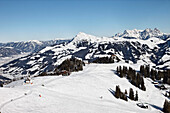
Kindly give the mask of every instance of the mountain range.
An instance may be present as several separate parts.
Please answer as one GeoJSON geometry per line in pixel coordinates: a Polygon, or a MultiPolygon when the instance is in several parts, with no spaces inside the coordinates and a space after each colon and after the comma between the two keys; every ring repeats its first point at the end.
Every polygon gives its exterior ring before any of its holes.
{"type": "Polygon", "coordinates": [[[127,38],[133,39],[131,38],[138,39],[146,40],[152,37],[161,38],[159,39],[165,40],[169,38],[170,38],[170,34],[164,33],[162,33],[159,29],[155,28],[153,30],[149,28],[148,28],[144,30],[136,30],[138,29],[130,30],[126,30],[122,33],[114,34],[116,35],[112,37],[121,37],[126,38],[129,39],[127,38]]]}
{"type": "Polygon", "coordinates": [[[70,40],[62,39],[55,39],[57,40],[42,41],[34,40],[26,41],[16,42],[0,43],[0,57],[8,57],[12,55],[15,55],[28,52],[33,53],[31,52],[36,52],[47,46],[59,44],[64,43],[66,43],[70,40]]]}
{"type": "Polygon", "coordinates": [[[3,75],[9,74],[14,76],[19,75],[27,75],[28,73],[32,75],[37,75],[43,72],[53,72],[58,65],[68,58],[75,57],[82,60],[86,62],[92,62],[96,59],[102,57],[109,57],[113,55],[118,57],[120,60],[120,62],[130,63],[131,64],[150,65],[150,67],[161,70],[170,69],[170,35],[165,33],[160,32],[156,27],[154,30],[150,29],[140,30],[126,30],[122,33],[119,33],[111,37],[98,37],[81,32],[76,35],[72,40],[69,40],[45,42],[33,41],[25,43],[21,42],[16,44],[14,43],[5,44],[9,47],[17,48],[24,48],[18,52],[33,52],[27,56],[20,58],[14,60],[8,63],[1,66],[0,68],[3,72],[3,75]],[[24,45],[29,45],[27,49],[24,45]]]}

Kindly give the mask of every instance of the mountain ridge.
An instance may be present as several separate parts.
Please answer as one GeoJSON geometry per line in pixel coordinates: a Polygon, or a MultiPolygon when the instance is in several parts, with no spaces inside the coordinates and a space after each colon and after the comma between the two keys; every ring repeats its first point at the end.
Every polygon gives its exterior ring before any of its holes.
{"type": "Polygon", "coordinates": [[[149,28],[142,30],[132,29],[134,30],[126,30],[122,33],[115,34],[113,37],[117,37],[130,38],[131,37],[132,38],[136,38],[146,40],[152,37],[160,38],[161,39],[165,40],[170,37],[170,34],[166,33],[162,33],[159,29],[155,28],[153,30],[149,28]]]}
{"type": "Polygon", "coordinates": [[[47,46],[40,50],[29,55],[15,60],[3,65],[0,67],[3,71],[4,74],[18,75],[19,74],[23,75],[28,74],[28,72],[32,75],[36,75],[43,72],[47,72],[54,71],[56,67],[62,63],[65,60],[72,57],[73,56],[82,60],[86,61],[91,62],[97,58],[104,57],[109,57],[112,55],[114,55],[120,59],[120,62],[133,63],[131,64],[149,65],[154,68],[163,70],[166,69],[170,69],[170,51],[169,46],[170,48],[170,41],[168,37],[165,41],[165,39],[162,39],[158,37],[151,37],[145,40],[141,39],[135,38],[128,39],[123,37],[112,38],[106,37],[98,37],[84,33],[80,32],[70,41],[51,46],[47,46]]]}
{"type": "Polygon", "coordinates": [[[63,43],[67,43],[71,40],[66,39],[60,40],[62,39],[55,39],[57,40],[42,41],[34,40],[24,41],[18,42],[14,42],[0,43],[0,47],[3,48],[7,48],[8,46],[8,48],[12,47],[13,49],[10,51],[15,54],[13,54],[7,53],[10,55],[6,55],[1,51],[0,50],[0,54],[3,54],[0,56],[3,56],[8,57],[12,55],[16,55],[22,53],[28,52],[33,53],[31,52],[36,52],[47,46],[58,44],[63,43]],[[14,51],[21,51],[16,53],[17,52],[14,51]]]}

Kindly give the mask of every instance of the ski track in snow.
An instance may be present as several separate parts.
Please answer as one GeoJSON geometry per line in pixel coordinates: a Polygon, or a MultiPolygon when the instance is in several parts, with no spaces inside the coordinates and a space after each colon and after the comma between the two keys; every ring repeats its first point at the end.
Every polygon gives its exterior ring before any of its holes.
{"type": "Polygon", "coordinates": [[[27,96],[28,94],[29,96],[32,92],[32,91],[31,89],[28,93],[27,92],[25,96],[25,94],[21,96],[11,99],[11,100],[4,103],[0,105],[0,110],[1,112],[2,108],[8,104],[18,100],[27,96]]]}

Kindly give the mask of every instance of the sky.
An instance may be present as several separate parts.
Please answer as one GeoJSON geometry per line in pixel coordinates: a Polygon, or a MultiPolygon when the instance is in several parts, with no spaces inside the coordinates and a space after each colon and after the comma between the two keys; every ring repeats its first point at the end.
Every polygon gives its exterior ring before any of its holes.
{"type": "Polygon", "coordinates": [[[70,39],[80,32],[85,32],[85,33],[97,36],[113,36],[115,33],[122,32],[127,29],[136,29],[157,28],[166,33],[170,33],[170,10],[169,6],[170,4],[170,0],[0,0],[0,42],[22,41],[35,40],[49,40],[59,38],[65,38],[70,39]]]}

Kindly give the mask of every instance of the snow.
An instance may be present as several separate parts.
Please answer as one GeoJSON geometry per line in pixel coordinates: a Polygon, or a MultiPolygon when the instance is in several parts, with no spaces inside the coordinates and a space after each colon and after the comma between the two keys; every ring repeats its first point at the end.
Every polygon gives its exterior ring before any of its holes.
{"type": "Polygon", "coordinates": [[[79,32],[68,45],[70,47],[75,47],[72,45],[74,45],[82,41],[85,41],[89,43],[87,44],[92,43],[97,43],[102,41],[106,41],[110,39],[113,40],[112,38],[102,37],[98,37],[84,33],[83,32],[79,32]]]}
{"type": "Polygon", "coordinates": [[[38,53],[44,53],[46,51],[53,49],[55,47],[47,46],[47,47],[43,49],[38,53]]]}
{"type": "Polygon", "coordinates": [[[39,65],[35,65],[31,68],[27,70],[30,71],[38,70],[39,69],[39,65]]]}
{"type": "Polygon", "coordinates": [[[12,99],[19,96],[25,94],[23,93],[28,91],[27,90],[12,88],[0,88],[1,95],[0,93],[1,97],[0,95],[0,106],[2,106],[2,104],[10,100],[11,102],[11,98],[12,99]]]}
{"type": "Polygon", "coordinates": [[[44,112],[53,113],[147,113],[151,113],[162,112],[157,108],[162,108],[165,98],[162,94],[161,91],[155,88],[150,79],[144,79],[147,91],[143,91],[136,87],[131,84],[128,80],[124,78],[120,78],[113,73],[118,65],[126,65],[139,70],[139,64],[131,64],[120,62],[121,63],[107,64],[90,64],[85,66],[83,71],[74,72],[69,76],[48,76],[32,78],[34,84],[23,84],[24,80],[16,81],[12,83],[5,86],[5,88],[0,88],[1,93],[0,94],[0,106],[1,104],[0,111],[3,113],[46,113],[44,112]],[[129,88],[133,88],[135,92],[138,91],[139,97],[139,101],[134,101],[128,100],[128,102],[120,99],[116,99],[109,91],[110,88],[115,90],[116,85],[119,85],[123,93],[126,88],[129,93],[129,88]],[[149,109],[145,109],[139,108],[136,104],[142,102],[149,104],[149,109]],[[14,100],[10,102],[11,98],[14,100]],[[24,95],[25,92],[28,95],[24,95]],[[100,97],[104,97],[101,99],[100,97]],[[38,96],[41,95],[41,97],[38,96]]]}
{"type": "Polygon", "coordinates": [[[111,55],[108,55],[104,54],[106,55],[98,54],[100,55],[95,55],[93,56],[97,58],[98,56],[99,58],[104,57],[111,57],[111,55]]]}
{"type": "MultiPolygon", "coordinates": [[[[29,53],[28,51],[28,53],[24,53],[17,55],[13,55],[10,57],[0,57],[0,66],[9,62],[15,59],[23,57],[31,53],[29,53]]],[[[24,59],[19,59],[21,60],[25,59],[23,58],[24,59]]]]}
{"type": "MultiPolygon", "coordinates": [[[[114,36],[115,37],[133,37],[139,39],[143,39],[141,40],[145,39],[144,40],[148,38],[149,35],[149,37],[162,36],[164,34],[166,34],[161,32],[156,28],[154,29],[153,30],[148,28],[144,30],[139,30],[135,29],[131,30],[126,30],[122,33],[119,33],[114,36]]],[[[114,38],[117,39],[119,38],[114,38]]]]}
{"type": "Polygon", "coordinates": [[[36,43],[40,45],[44,44],[40,41],[36,40],[28,40],[30,41],[26,41],[25,43],[29,42],[34,43],[36,43]]]}
{"type": "Polygon", "coordinates": [[[3,47],[6,48],[13,49],[13,47],[3,47]]]}
{"type": "Polygon", "coordinates": [[[34,64],[36,62],[34,61],[30,61],[26,64],[34,64]]]}
{"type": "Polygon", "coordinates": [[[58,59],[57,63],[56,61],[54,65],[60,65],[64,60],[69,59],[73,56],[69,55],[65,57],[61,57],[59,61],[58,59]]]}
{"type": "Polygon", "coordinates": [[[166,54],[161,58],[163,62],[170,60],[170,56],[166,54]]]}
{"type": "Polygon", "coordinates": [[[38,62],[42,62],[45,57],[41,57],[38,61],[38,62]]]}

